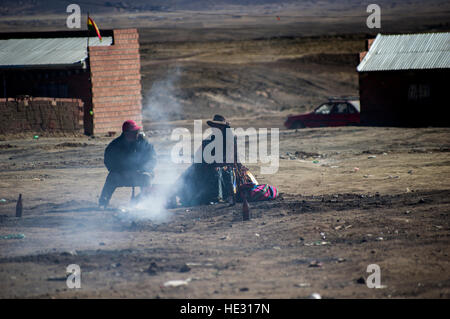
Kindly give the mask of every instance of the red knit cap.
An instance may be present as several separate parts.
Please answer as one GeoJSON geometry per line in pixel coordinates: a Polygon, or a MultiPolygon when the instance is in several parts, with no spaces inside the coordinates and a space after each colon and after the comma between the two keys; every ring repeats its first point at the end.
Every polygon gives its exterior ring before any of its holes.
{"type": "Polygon", "coordinates": [[[136,131],[142,128],[143,127],[138,126],[135,121],[132,120],[128,120],[123,123],[122,130],[123,132],[132,131],[136,131]]]}

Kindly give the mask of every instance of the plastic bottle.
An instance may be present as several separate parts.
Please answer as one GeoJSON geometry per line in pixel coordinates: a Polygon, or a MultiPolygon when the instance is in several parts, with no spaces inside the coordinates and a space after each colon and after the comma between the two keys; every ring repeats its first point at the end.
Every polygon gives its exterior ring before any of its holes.
{"type": "Polygon", "coordinates": [[[16,217],[22,217],[23,208],[22,201],[22,194],[19,194],[19,196],[16,206],[16,217]]]}
{"type": "Polygon", "coordinates": [[[247,199],[245,195],[243,197],[243,220],[246,221],[250,219],[249,207],[247,199]]]}

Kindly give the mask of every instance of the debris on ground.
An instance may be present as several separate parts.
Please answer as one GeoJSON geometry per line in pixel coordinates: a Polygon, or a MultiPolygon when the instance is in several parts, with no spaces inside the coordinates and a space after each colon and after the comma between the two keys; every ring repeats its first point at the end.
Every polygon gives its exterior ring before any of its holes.
{"type": "Polygon", "coordinates": [[[317,241],[310,243],[306,243],[303,245],[308,246],[317,246],[330,245],[331,243],[332,242],[324,241],[317,241]]]}
{"type": "Polygon", "coordinates": [[[314,293],[310,295],[309,298],[310,299],[322,299],[321,295],[317,293],[314,293]]]}
{"type": "Polygon", "coordinates": [[[298,284],[294,284],[295,287],[302,288],[306,288],[312,286],[308,283],[300,283],[298,284]]]}
{"type": "Polygon", "coordinates": [[[188,283],[193,279],[189,278],[185,279],[187,280],[170,280],[164,283],[163,286],[164,287],[175,287],[184,286],[188,285],[188,283]]]}
{"type": "Polygon", "coordinates": [[[0,239],[21,239],[25,238],[25,235],[20,233],[16,234],[11,234],[0,236],[0,239]]]}
{"type": "Polygon", "coordinates": [[[323,266],[323,263],[320,262],[316,260],[312,261],[311,261],[308,267],[314,268],[318,268],[323,266]]]}
{"type": "Polygon", "coordinates": [[[188,272],[192,269],[186,264],[185,264],[180,268],[179,272],[184,273],[184,272],[188,272]]]}
{"type": "Polygon", "coordinates": [[[159,269],[158,265],[154,262],[153,261],[147,269],[146,271],[149,275],[153,275],[152,276],[157,274],[159,270],[159,269]]]}
{"type": "Polygon", "coordinates": [[[62,254],[59,255],[64,256],[77,256],[77,252],[74,250],[70,251],[66,251],[60,253],[62,254]]]}

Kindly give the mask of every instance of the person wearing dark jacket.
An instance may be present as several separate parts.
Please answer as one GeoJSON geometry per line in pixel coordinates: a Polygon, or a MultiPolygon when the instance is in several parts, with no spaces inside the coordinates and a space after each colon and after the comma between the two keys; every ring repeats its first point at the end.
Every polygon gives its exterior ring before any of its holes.
{"type": "MultiPolygon", "coordinates": [[[[229,121],[228,123],[222,115],[215,115],[212,121],[207,121],[208,126],[221,130],[223,140],[219,142],[222,143],[223,159],[218,163],[206,163],[202,155],[202,162],[193,164],[185,171],[177,182],[178,187],[177,194],[180,200],[181,206],[192,206],[214,202],[230,200],[233,195],[236,191],[236,178],[233,173],[232,169],[235,161],[240,165],[236,147],[236,137],[232,132],[227,130],[231,127],[229,121]],[[235,150],[227,150],[227,134],[231,134],[230,138],[233,140],[235,150]],[[227,152],[234,151],[234,160],[227,162],[227,152]]],[[[213,135],[202,141],[202,145],[196,152],[203,154],[204,149],[215,140],[216,136],[213,135]]]]}
{"type": "Polygon", "coordinates": [[[156,154],[154,148],[145,137],[144,133],[139,132],[140,128],[133,120],[128,120],[123,123],[122,130],[122,134],[111,142],[106,148],[104,156],[104,163],[109,172],[104,185],[99,201],[99,206],[107,207],[114,192],[117,187],[130,187],[139,186],[144,194],[149,190],[153,176],[153,171],[156,164],[156,154]]]}

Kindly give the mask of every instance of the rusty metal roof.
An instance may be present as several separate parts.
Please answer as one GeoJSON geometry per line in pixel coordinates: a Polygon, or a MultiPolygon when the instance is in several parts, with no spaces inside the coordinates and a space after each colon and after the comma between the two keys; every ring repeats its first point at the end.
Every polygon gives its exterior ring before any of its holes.
{"type": "MultiPolygon", "coordinates": [[[[76,38],[47,38],[25,39],[14,39],[0,40],[0,68],[11,67],[27,67],[49,65],[75,65],[84,61],[87,57],[87,37],[78,37],[76,38]]],[[[107,46],[112,44],[112,37],[104,37],[101,43],[97,37],[89,37],[89,46],[107,46]]]]}
{"type": "Polygon", "coordinates": [[[357,72],[396,70],[431,69],[439,69],[450,68],[450,32],[445,33],[410,34],[398,35],[386,35],[378,34],[365,57],[357,67],[357,72]]]}

